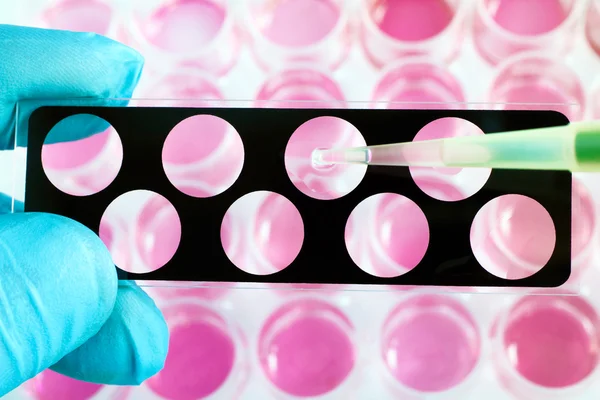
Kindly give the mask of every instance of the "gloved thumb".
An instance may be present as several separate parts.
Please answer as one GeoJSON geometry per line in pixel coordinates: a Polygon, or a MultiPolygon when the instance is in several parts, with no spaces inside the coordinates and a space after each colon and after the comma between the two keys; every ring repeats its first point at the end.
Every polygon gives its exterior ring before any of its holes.
{"type": "Polygon", "coordinates": [[[97,235],[79,223],[57,215],[38,213],[0,214],[0,397],[52,365],[84,343],[98,332],[109,317],[115,304],[118,284],[116,273],[110,254],[97,235]]]}

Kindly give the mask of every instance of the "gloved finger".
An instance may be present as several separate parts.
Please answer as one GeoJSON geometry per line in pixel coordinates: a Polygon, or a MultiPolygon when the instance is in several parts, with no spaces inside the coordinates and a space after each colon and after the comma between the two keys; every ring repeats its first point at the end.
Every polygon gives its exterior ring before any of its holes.
{"type": "MultiPolygon", "coordinates": [[[[131,97],[140,77],[143,66],[143,58],[134,50],[107,38],[94,34],[40,29],[7,25],[0,25],[0,80],[2,87],[0,94],[0,150],[14,147],[16,125],[19,146],[25,146],[28,121],[31,112],[42,105],[53,104],[76,104],[83,101],[74,99],[89,98],[102,99],[115,98],[126,99],[131,97]],[[19,103],[18,119],[15,112],[16,102],[25,99],[29,100],[19,103]],[[60,102],[52,101],[54,99],[66,99],[60,102]]],[[[57,141],[77,140],[101,131],[101,127],[91,125],[90,129],[64,129],[61,135],[56,136],[57,141]]],[[[128,101],[121,101],[110,105],[126,105],[128,101]]]]}
{"type": "Polygon", "coordinates": [[[77,349],[66,356],[50,369],[73,378],[93,383],[119,385],[138,385],[163,369],[167,354],[169,338],[167,324],[152,299],[139,287],[132,284],[119,287],[115,307],[110,317],[97,334],[77,349]]]}
{"type": "Polygon", "coordinates": [[[112,313],[116,299],[118,283],[114,264],[108,251],[98,236],[82,225],[65,217],[41,213],[0,214],[0,397],[55,363],[82,345],[97,333],[112,313]]]}

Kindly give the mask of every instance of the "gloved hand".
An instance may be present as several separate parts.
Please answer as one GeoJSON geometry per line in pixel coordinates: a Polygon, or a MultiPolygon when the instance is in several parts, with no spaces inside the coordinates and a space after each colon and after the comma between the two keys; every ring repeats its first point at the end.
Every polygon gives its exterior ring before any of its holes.
{"type": "MultiPolygon", "coordinates": [[[[107,249],[95,234],[79,223],[59,216],[40,213],[6,213],[10,208],[10,198],[0,194],[0,397],[47,368],[74,378],[99,384],[136,385],[157,373],[163,367],[168,347],[168,331],[164,319],[152,300],[137,286],[119,286],[113,262],[107,249]]],[[[6,150],[14,141],[14,123],[25,126],[31,110],[21,109],[19,121],[15,121],[15,105],[18,100],[84,97],[105,98],[130,98],[139,79],[144,61],[138,53],[111,40],[92,34],[56,31],[0,25],[0,150],[6,150]]],[[[7,179],[6,171],[0,171],[0,178],[7,179]]],[[[22,210],[23,204],[17,203],[16,208],[22,210]]]]}

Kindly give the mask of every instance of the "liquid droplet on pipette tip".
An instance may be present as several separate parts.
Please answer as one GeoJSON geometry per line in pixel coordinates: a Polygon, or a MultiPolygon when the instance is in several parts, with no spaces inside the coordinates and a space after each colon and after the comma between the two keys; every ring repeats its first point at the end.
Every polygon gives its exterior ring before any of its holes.
{"type": "Polygon", "coordinates": [[[321,168],[337,164],[364,164],[369,162],[371,157],[370,149],[365,148],[356,148],[352,149],[315,149],[312,154],[312,163],[315,168],[321,168]]]}

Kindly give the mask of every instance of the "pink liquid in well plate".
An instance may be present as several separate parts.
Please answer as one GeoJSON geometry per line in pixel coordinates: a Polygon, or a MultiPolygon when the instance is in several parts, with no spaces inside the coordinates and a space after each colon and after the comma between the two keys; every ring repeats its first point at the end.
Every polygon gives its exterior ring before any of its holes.
{"type": "Polygon", "coordinates": [[[425,109],[432,108],[438,109],[460,107],[459,103],[465,102],[461,85],[449,71],[433,63],[414,61],[412,62],[403,62],[387,70],[379,80],[373,93],[372,100],[378,102],[396,102],[405,104],[382,104],[381,107],[398,109],[409,108],[425,109]]]}
{"type": "Polygon", "coordinates": [[[282,270],[292,263],[299,253],[304,239],[304,226],[301,215],[294,205],[286,197],[272,192],[260,191],[247,194],[235,201],[225,214],[221,227],[221,241],[225,252],[229,259],[239,268],[249,273],[259,275],[268,275],[282,270]]]}
{"type": "Polygon", "coordinates": [[[280,390],[292,396],[305,397],[324,395],[339,387],[347,379],[354,367],[355,361],[354,345],[348,333],[351,328],[349,321],[342,313],[330,304],[317,300],[302,300],[289,303],[272,314],[262,327],[259,340],[259,360],[263,371],[271,382],[280,390]]]}
{"type": "Polygon", "coordinates": [[[392,38],[400,41],[413,42],[426,40],[440,34],[450,23],[454,16],[454,9],[448,0],[377,0],[371,5],[370,16],[382,32],[392,38]]]}
{"type": "MultiPolygon", "coordinates": [[[[410,167],[410,173],[418,187],[425,193],[434,198],[444,201],[456,201],[463,200],[475,194],[485,185],[491,174],[491,169],[481,168],[462,169],[458,168],[438,168],[410,167]],[[446,190],[447,186],[453,186],[455,190],[446,190]],[[437,186],[436,181],[443,184],[437,186]]],[[[483,131],[473,123],[462,119],[449,117],[438,119],[429,123],[418,132],[414,139],[416,141],[439,139],[454,137],[477,136],[484,135],[483,131]]]]}
{"type": "Polygon", "coordinates": [[[556,233],[552,219],[546,209],[536,201],[528,197],[520,195],[503,195],[489,202],[479,211],[474,220],[471,231],[471,244],[475,256],[482,266],[492,274],[508,279],[521,279],[532,275],[545,266],[553,253],[556,241],[556,233]]]}
{"type": "Polygon", "coordinates": [[[223,25],[228,11],[219,2],[207,0],[174,0],[164,2],[163,6],[154,11],[148,20],[143,21],[142,30],[148,41],[157,47],[165,51],[182,53],[187,52],[195,52],[211,43],[217,36],[223,25]]]}
{"type": "Polygon", "coordinates": [[[344,96],[340,87],[331,77],[319,71],[305,68],[289,68],[275,74],[267,79],[261,87],[256,97],[256,107],[286,108],[313,108],[344,107],[345,103],[344,96]]]}
{"type": "Polygon", "coordinates": [[[589,10],[587,14],[586,23],[586,36],[590,45],[599,57],[600,55],[600,0],[590,0],[590,6],[589,10]]]}
{"type": "Polygon", "coordinates": [[[289,47],[306,47],[322,41],[333,31],[340,18],[340,9],[337,1],[327,0],[277,0],[275,1],[265,1],[258,10],[254,17],[258,28],[265,38],[278,45],[289,47]]]}
{"type": "Polygon", "coordinates": [[[226,381],[232,373],[236,357],[236,347],[230,333],[221,317],[209,309],[199,306],[187,305],[180,305],[171,307],[165,315],[170,331],[169,350],[163,370],[147,381],[148,386],[156,393],[166,399],[181,400],[193,400],[205,398],[213,394],[224,385],[226,381]]]}
{"type": "Polygon", "coordinates": [[[429,227],[426,217],[417,204],[405,197],[395,194],[387,193],[372,196],[362,201],[351,213],[345,229],[345,239],[348,252],[353,261],[367,273],[382,277],[393,277],[401,275],[411,270],[419,264],[426,252],[429,242],[429,227]]]}
{"type": "Polygon", "coordinates": [[[196,107],[205,105],[210,106],[214,106],[220,101],[225,99],[219,87],[215,85],[213,77],[203,75],[200,69],[196,68],[176,68],[178,69],[160,79],[156,84],[146,90],[142,97],[156,99],[169,99],[167,100],[181,99],[181,101],[171,101],[167,102],[168,106],[196,107]]]}
{"type": "Polygon", "coordinates": [[[578,277],[584,269],[588,268],[593,254],[592,249],[597,220],[594,200],[585,186],[577,178],[573,178],[572,197],[572,240],[571,244],[572,248],[572,278],[578,277]]]}
{"type": "Polygon", "coordinates": [[[233,185],[241,173],[244,161],[244,148],[240,136],[230,124],[221,118],[209,115],[197,115],[180,122],[168,135],[163,148],[162,159],[165,172],[171,183],[180,191],[190,196],[201,198],[211,197],[223,192],[233,185]]]}
{"type": "Polygon", "coordinates": [[[113,18],[113,11],[110,6],[105,1],[89,0],[63,0],[45,11],[42,16],[43,23],[47,28],[65,30],[85,32],[93,32],[102,35],[107,35],[113,18]]]}
{"type": "Polygon", "coordinates": [[[384,364],[394,379],[409,389],[421,392],[438,392],[448,390],[460,384],[472,373],[479,359],[480,353],[480,338],[474,322],[468,311],[456,300],[449,296],[437,295],[425,295],[413,298],[398,305],[390,315],[385,325],[381,350],[384,364]]]}
{"type": "Polygon", "coordinates": [[[315,167],[312,162],[312,152],[319,148],[344,147],[353,147],[366,146],[366,142],[359,131],[352,125],[346,121],[335,117],[325,117],[313,118],[301,125],[292,135],[288,142],[285,152],[284,158],[286,170],[290,179],[296,188],[309,197],[324,200],[336,199],[344,196],[356,188],[360,183],[366,172],[367,167],[363,165],[336,165],[325,168],[315,167]]]}
{"type": "Polygon", "coordinates": [[[517,56],[506,62],[493,81],[488,97],[490,102],[501,104],[504,109],[527,110],[555,110],[562,113],[572,121],[580,120],[585,112],[585,95],[582,83],[576,73],[560,61],[544,57],[531,56],[521,57],[517,56]]]}
{"type": "Polygon", "coordinates": [[[88,400],[92,398],[102,390],[103,385],[99,385],[80,381],[62,375],[50,370],[46,370],[25,384],[28,392],[37,400],[54,400],[58,399],[81,400],[88,400]]]}
{"type": "MultiPolygon", "coordinates": [[[[524,298],[511,310],[506,323],[501,332],[502,357],[510,368],[530,382],[548,388],[564,388],[579,383],[591,374],[598,364],[598,324],[597,317],[592,307],[583,298],[572,296],[553,297],[543,296],[530,296],[524,298]]],[[[510,376],[501,370],[506,384],[511,385],[510,376]]]]}
{"type": "Polygon", "coordinates": [[[553,30],[560,26],[567,17],[571,10],[563,4],[571,2],[560,0],[485,0],[487,10],[497,24],[506,30],[517,35],[530,36],[534,36],[544,34],[553,30]]]}

